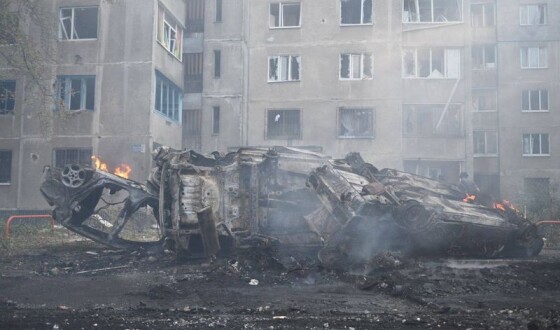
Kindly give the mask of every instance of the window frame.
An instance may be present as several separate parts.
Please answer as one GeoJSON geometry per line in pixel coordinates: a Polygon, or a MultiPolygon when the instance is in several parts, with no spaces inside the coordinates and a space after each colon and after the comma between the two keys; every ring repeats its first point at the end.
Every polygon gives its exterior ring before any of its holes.
{"type": "Polygon", "coordinates": [[[367,139],[372,140],[376,138],[375,130],[376,114],[374,107],[361,107],[345,106],[337,108],[337,139],[367,139]],[[342,116],[344,111],[359,112],[364,112],[368,110],[370,118],[369,125],[369,129],[371,133],[368,135],[364,134],[360,135],[341,135],[342,127],[342,116]]]}
{"type": "Polygon", "coordinates": [[[473,113],[494,113],[498,111],[498,103],[497,90],[492,88],[481,88],[477,89],[472,89],[471,94],[473,98],[473,113]],[[479,110],[480,108],[477,103],[475,107],[474,97],[480,92],[490,92],[493,94],[494,102],[495,106],[494,109],[487,109],[479,110]]]}
{"type": "MultiPolygon", "coordinates": [[[[464,1],[462,0],[460,6],[461,15],[460,20],[454,21],[434,21],[434,0],[430,0],[431,21],[420,21],[420,15],[418,15],[418,19],[415,21],[406,21],[404,13],[405,5],[406,0],[402,0],[401,3],[402,12],[401,10],[402,22],[404,24],[453,24],[464,23],[465,10],[464,9],[464,1]]],[[[419,0],[415,0],[417,5],[418,12],[420,12],[420,7],[418,1],[419,0]]]]}
{"type": "Polygon", "coordinates": [[[302,121],[302,110],[298,108],[272,108],[266,109],[265,116],[265,140],[299,140],[303,139],[302,128],[303,128],[302,121]],[[271,112],[286,112],[291,111],[297,112],[298,116],[297,136],[285,134],[281,135],[273,136],[270,135],[271,130],[269,124],[269,120],[271,112]]]}
{"type": "Polygon", "coordinates": [[[218,79],[221,78],[221,56],[222,58],[221,50],[215,49],[213,51],[213,64],[214,62],[213,71],[213,77],[214,79],[218,79]]]}
{"type": "Polygon", "coordinates": [[[272,55],[268,57],[268,71],[267,82],[270,83],[300,82],[301,80],[301,55],[272,55]],[[277,64],[276,68],[277,72],[277,79],[275,80],[271,79],[271,60],[277,59],[277,64]],[[283,58],[288,58],[287,79],[282,81],[283,64],[282,66],[283,61],[280,60],[283,58]],[[293,79],[292,74],[292,62],[294,58],[297,64],[298,62],[298,75],[297,79],[293,79]]]}
{"type": "Polygon", "coordinates": [[[215,12],[214,23],[221,23],[223,18],[223,0],[215,0],[215,12]]]}
{"type": "Polygon", "coordinates": [[[78,158],[81,158],[83,152],[89,153],[88,157],[84,157],[87,159],[78,160],[80,165],[91,165],[93,153],[93,149],[90,147],[66,147],[62,148],[52,148],[52,166],[56,168],[60,168],[66,165],[71,163],[66,162],[68,157],[67,154],[70,151],[76,151],[78,154],[78,158]],[[58,161],[57,152],[65,152],[64,158],[65,162],[58,167],[58,161]]]}
{"type": "Polygon", "coordinates": [[[534,47],[520,47],[520,65],[521,69],[526,70],[544,69],[548,69],[548,46],[538,46],[534,47]],[[538,65],[536,66],[529,66],[529,54],[531,49],[538,49],[538,56],[537,54],[538,65]],[[545,52],[546,60],[544,66],[541,66],[541,51],[544,50],[545,52]],[[526,58],[527,66],[523,66],[524,58],[526,58]]]}
{"type": "Polygon", "coordinates": [[[219,135],[220,133],[220,124],[221,114],[221,110],[220,106],[212,106],[212,135],[219,135]]]}
{"type": "Polygon", "coordinates": [[[499,137],[497,131],[485,130],[473,130],[473,157],[495,157],[499,156],[499,137]],[[477,134],[483,134],[484,142],[484,152],[480,153],[481,152],[476,152],[476,147],[477,143],[476,142],[477,134]],[[495,142],[495,148],[496,152],[494,153],[488,152],[489,146],[489,134],[493,134],[495,142]]]}
{"type": "Polygon", "coordinates": [[[541,26],[548,25],[548,7],[546,3],[537,3],[535,4],[521,4],[519,7],[519,25],[522,26],[541,26]],[[537,11],[539,6],[543,6],[544,10],[544,21],[543,23],[539,23],[533,24],[529,22],[529,8],[532,7],[537,7],[537,11]],[[526,22],[522,22],[523,14],[523,9],[527,9],[527,18],[526,22]]]}
{"type": "MultiPolygon", "coordinates": [[[[69,111],[95,111],[96,105],[96,75],[59,75],[56,80],[57,100],[64,105],[64,110],[69,111]],[[70,81],[74,79],[80,79],[80,109],[72,109],[72,99],[74,91],[71,90],[72,84],[68,84],[69,80],[70,81]],[[93,105],[91,109],[87,107],[88,92],[87,91],[87,79],[92,79],[93,93],[93,105]],[[62,82],[64,78],[64,94],[61,88],[63,87],[62,82]],[[68,91],[68,85],[71,88],[68,91]],[[64,98],[60,97],[64,95],[64,98]]],[[[61,108],[59,103],[58,109],[62,109],[61,108]]]]}
{"type": "Polygon", "coordinates": [[[344,0],[339,0],[340,18],[339,26],[370,26],[374,25],[374,12],[375,14],[374,5],[375,4],[374,0],[360,0],[360,23],[344,23],[342,22],[343,18],[342,15],[343,7],[342,9],[344,0]],[[364,13],[365,15],[364,9],[365,1],[371,1],[371,22],[364,23],[364,13]]]}
{"type": "Polygon", "coordinates": [[[522,157],[551,157],[550,150],[550,134],[546,133],[524,133],[522,136],[522,157]],[[533,153],[533,141],[534,136],[539,136],[539,145],[540,153],[533,153]],[[542,151],[543,147],[543,143],[542,136],[546,136],[547,139],[548,153],[543,153],[542,151]],[[525,146],[526,136],[530,137],[529,138],[529,153],[525,153],[525,146]]]}
{"type": "Polygon", "coordinates": [[[167,77],[160,72],[156,70],[156,75],[154,93],[154,112],[168,120],[177,123],[182,123],[183,99],[183,91],[167,77]],[[163,98],[164,90],[167,94],[167,108],[164,112],[163,108],[164,102],[163,98]],[[160,93],[158,98],[158,85],[160,85],[159,89],[160,93]],[[172,103],[169,100],[171,93],[172,103]],[[178,99],[175,99],[175,95],[177,95],[178,99]],[[157,105],[159,99],[159,107],[157,105]]]}
{"type": "Polygon", "coordinates": [[[475,3],[471,4],[471,27],[478,28],[482,28],[495,27],[496,25],[496,9],[494,5],[494,3],[475,3]],[[479,6],[483,9],[481,10],[482,20],[482,24],[480,25],[474,24],[474,19],[475,17],[473,8],[479,6]],[[487,7],[491,7],[492,9],[492,25],[490,25],[486,22],[487,14],[486,16],[487,7]]]}
{"type": "Polygon", "coordinates": [[[269,5],[269,29],[288,29],[301,28],[302,24],[302,6],[300,1],[278,1],[276,2],[271,2],[269,5]],[[292,6],[297,4],[299,7],[299,16],[298,25],[292,25],[284,26],[284,12],[283,10],[284,6],[292,6]],[[278,5],[279,19],[278,18],[279,26],[273,26],[271,19],[272,6],[274,5],[278,5]]]}
{"type": "Polygon", "coordinates": [[[374,76],[374,58],[373,53],[354,53],[348,52],[350,53],[341,53],[339,56],[339,80],[343,81],[352,80],[372,80],[374,76]],[[354,78],[352,75],[353,69],[352,71],[355,56],[360,56],[360,77],[354,78]],[[348,56],[349,60],[348,61],[348,68],[349,76],[348,78],[342,77],[343,64],[342,63],[343,56],[348,56]],[[364,61],[366,57],[370,57],[370,70],[371,76],[369,77],[364,73],[365,69],[364,61]]]}
{"type": "Polygon", "coordinates": [[[17,80],[13,79],[2,79],[0,82],[0,107],[3,101],[4,106],[0,108],[0,116],[7,115],[13,115],[17,106],[16,102],[17,84],[17,80]],[[13,83],[13,91],[9,91],[8,89],[4,87],[6,83],[13,83]],[[4,90],[7,91],[6,95],[4,100],[2,100],[2,94],[4,90]],[[13,104],[11,109],[9,110],[10,100],[13,100],[12,103],[13,104]]]}
{"type": "Polygon", "coordinates": [[[185,28],[175,16],[162,4],[158,2],[158,10],[156,36],[156,42],[175,58],[181,62],[182,62],[183,46],[183,39],[185,28]],[[172,38],[171,32],[174,32],[175,38],[172,38]],[[166,36],[166,27],[169,32],[166,36]]]}
{"type": "Polygon", "coordinates": [[[546,113],[550,112],[550,94],[548,90],[549,89],[529,89],[525,90],[522,90],[521,107],[521,112],[524,113],[546,113]],[[529,107],[530,109],[532,104],[531,99],[532,92],[538,92],[539,104],[539,109],[537,110],[528,109],[524,109],[523,102],[525,94],[527,94],[527,99],[529,107]],[[543,109],[542,107],[543,99],[543,92],[546,92],[546,99],[547,109],[543,109]]]}
{"type": "Polygon", "coordinates": [[[74,41],[81,40],[85,41],[90,40],[97,40],[99,36],[99,25],[100,27],[99,20],[99,6],[65,6],[59,7],[58,14],[58,23],[59,27],[58,32],[58,41],[74,41]],[[91,9],[94,8],[97,10],[96,33],[96,38],[73,38],[75,27],[75,9],[91,9]],[[63,24],[62,10],[71,8],[72,14],[70,18],[71,24],[70,39],[67,34],[68,32],[63,29],[64,23],[63,24]]]}
{"type": "Polygon", "coordinates": [[[421,79],[436,80],[440,79],[449,80],[454,80],[461,79],[463,74],[462,69],[462,60],[463,55],[462,48],[454,47],[424,47],[418,48],[410,47],[402,48],[401,65],[401,74],[403,79],[421,79]],[[430,51],[430,72],[433,73],[432,67],[434,63],[433,58],[433,50],[443,50],[443,66],[444,64],[442,75],[441,77],[432,77],[428,76],[424,77],[419,76],[420,74],[419,68],[420,68],[418,56],[418,50],[427,49],[430,51]],[[458,51],[459,57],[459,61],[456,68],[458,69],[458,77],[450,77],[446,75],[448,71],[447,62],[446,60],[447,52],[452,50],[458,51]],[[414,62],[415,76],[405,76],[405,53],[412,51],[414,62]]]}
{"type": "Polygon", "coordinates": [[[0,149],[0,166],[1,164],[3,159],[2,154],[7,155],[8,155],[9,159],[6,163],[10,163],[6,166],[7,171],[2,171],[2,173],[0,173],[0,186],[8,186],[12,184],[12,180],[13,158],[13,151],[9,149],[0,149]],[[5,181],[3,181],[2,175],[3,175],[8,179],[5,181]]]}
{"type": "Polygon", "coordinates": [[[473,45],[471,49],[472,57],[472,70],[497,70],[497,61],[498,57],[497,52],[497,46],[494,44],[488,44],[484,45],[473,45]],[[475,65],[474,57],[475,53],[474,55],[475,50],[480,50],[481,52],[482,64],[481,62],[480,66],[475,65]],[[487,62],[487,50],[492,48],[494,53],[493,58],[494,56],[494,62],[487,62]],[[493,63],[493,66],[488,66],[489,63],[493,63]]]}

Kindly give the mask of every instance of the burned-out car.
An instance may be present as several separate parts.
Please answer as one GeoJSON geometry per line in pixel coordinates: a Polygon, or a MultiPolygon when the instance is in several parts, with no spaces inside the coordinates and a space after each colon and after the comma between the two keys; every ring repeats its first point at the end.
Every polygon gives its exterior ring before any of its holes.
{"type": "Polygon", "coordinates": [[[97,169],[73,164],[60,168],[45,168],[41,192],[52,207],[55,219],[70,230],[104,244],[117,248],[132,248],[140,246],[162,247],[176,252],[178,256],[194,257],[233,253],[239,249],[272,246],[318,251],[318,258],[324,266],[335,268],[365,262],[379,251],[396,250],[417,254],[487,257],[521,257],[538,255],[544,243],[534,225],[508,204],[487,200],[482,205],[468,198],[454,186],[392,169],[379,169],[364,161],[358,153],[350,153],[343,159],[334,159],[318,153],[287,147],[259,148],[245,148],[223,155],[217,152],[205,155],[192,151],[179,151],[161,147],[154,154],[155,166],[145,185],[97,169]]]}

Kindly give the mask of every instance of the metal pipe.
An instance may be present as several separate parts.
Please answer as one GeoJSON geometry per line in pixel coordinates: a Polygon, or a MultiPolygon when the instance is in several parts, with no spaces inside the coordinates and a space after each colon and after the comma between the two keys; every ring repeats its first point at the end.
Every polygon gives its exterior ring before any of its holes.
{"type": "Polygon", "coordinates": [[[7,219],[5,227],[5,236],[6,240],[10,240],[10,226],[12,221],[16,219],[26,219],[45,218],[50,219],[51,225],[51,231],[54,232],[54,228],[55,222],[54,218],[50,215],[40,214],[42,215],[17,215],[11,216],[7,219]]]}

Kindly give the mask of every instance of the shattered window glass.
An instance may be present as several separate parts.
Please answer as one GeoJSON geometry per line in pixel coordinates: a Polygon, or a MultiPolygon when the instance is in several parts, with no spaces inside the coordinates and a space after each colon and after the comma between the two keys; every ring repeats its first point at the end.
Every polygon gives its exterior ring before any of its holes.
{"type": "Polygon", "coordinates": [[[402,19],[403,23],[436,23],[459,22],[463,20],[463,0],[403,0],[403,8],[402,19]]]}
{"type": "Polygon", "coordinates": [[[370,108],[363,109],[359,108],[339,108],[339,137],[348,138],[374,138],[374,110],[370,108]]]}
{"type": "Polygon", "coordinates": [[[371,79],[373,76],[373,58],[372,54],[340,54],[340,70],[339,75],[340,79],[371,79]]]}
{"type": "Polygon", "coordinates": [[[292,55],[286,55],[284,56],[273,56],[269,57],[269,68],[268,81],[271,82],[294,81],[300,81],[300,57],[292,55]]]}
{"type": "Polygon", "coordinates": [[[0,80],[0,115],[5,114],[12,114],[15,108],[15,103],[16,81],[14,80],[0,80]]]}
{"type": "Polygon", "coordinates": [[[182,49],[183,29],[171,14],[161,5],[158,6],[158,11],[157,42],[162,46],[170,53],[174,56],[181,61],[182,59],[182,49]]]}
{"type": "Polygon", "coordinates": [[[420,48],[416,49],[403,49],[403,78],[428,78],[432,79],[451,78],[458,79],[461,75],[461,50],[453,48],[420,48]]]}
{"type": "Polygon", "coordinates": [[[65,110],[94,110],[95,90],[95,76],[58,76],[58,86],[61,105],[65,110]]]}
{"type": "Polygon", "coordinates": [[[61,8],[59,14],[59,38],[65,40],[90,39],[97,39],[98,21],[98,7],[75,7],[73,8],[61,8]]]}

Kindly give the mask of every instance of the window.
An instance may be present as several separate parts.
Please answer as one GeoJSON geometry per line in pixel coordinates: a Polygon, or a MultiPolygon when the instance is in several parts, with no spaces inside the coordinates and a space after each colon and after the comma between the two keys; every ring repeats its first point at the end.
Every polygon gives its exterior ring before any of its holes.
{"type": "Polygon", "coordinates": [[[185,34],[189,34],[196,33],[200,33],[204,32],[204,22],[205,0],[187,0],[186,3],[185,34]]]}
{"type": "Polygon", "coordinates": [[[495,9],[493,3],[487,3],[483,4],[471,4],[471,23],[473,27],[484,27],[495,26],[495,9]]]}
{"type": "Polygon", "coordinates": [[[339,108],[339,121],[338,138],[374,138],[374,110],[371,108],[339,108]]]}
{"type": "Polygon", "coordinates": [[[290,109],[288,110],[268,110],[267,115],[267,139],[301,139],[300,124],[300,110],[294,109],[290,109]]]}
{"type": "Polygon", "coordinates": [[[372,79],[373,75],[373,59],[372,54],[360,54],[340,54],[340,74],[339,76],[341,80],[349,79],[350,80],[368,79],[372,79]]]}
{"type": "Polygon", "coordinates": [[[72,8],[61,8],[59,14],[59,39],[64,40],[91,39],[97,39],[98,21],[98,7],[74,7],[72,8]]]}
{"type": "Polygon", "coordinates": [[[372,24],[373,8],[372,0],[341,0],[341,25],[357,25],[372,24]]]}
{"type": "Polygon", "coordinates": [[[212,126],[212,133],[216,135],[220,133],[220,108],[219,106],[215,106],[213,107],[212,126]]]}
{"type": "Polygon", "coordinates": [[[171,120],[177,122],[181,122],[180,111],[182,111],[182,105],[183,93],[181,89],[179,88],[168,79],[160,73],[156,71],[156,80],[155,103],[155,110],[171,120]]]}
{"type": "Polygon", "coordinates": [[[216,7],[215,18],[215,22],[221,22],[222,20],[222,4],[223,6],[222,0],[216,0],[216,7]]]}
{"type": "Polygon", "coordinates": [[[8,150],[0,150],[0,185],[3,184],[9,184],[11,181],[12,159],[12,151],[8,150]]]}
{"type": "Polygon", "coordinates": [[[463,128],[463,111],[461,106],[457,104],[451,104],[447,107],[442,104],[435,104],[433,105],[428,104],[424,105],[403,105],[404,135],[408,137],[459,137],[464,135],[463,128]]]}
{"type": "Polygon", "coordinates": [[[495,89],[476,89],[472,91],[473,103],[473,110],[479,112],[493,112],[497,110],[497,95],[495,89]]]}
{"type": "Polygon", "coordinates": [[[300,56],[287,55],[285,56],[273,56],[269,57],[268,80],[270,82],[300,81],[300,56]]]}
{"type": "Polygon", "coordinates": [[[460,49],[428,48],[420,48],[418,49],[407,49],[403,50],[403,78],[429,78],[433,79],[450,78],[460,78],[461,53],[460,49]]]}
{"type": "Polygon", "coordinates": [[[461,22],[463,18],[462,9],[462,0],[403,0],[403,11],[402,15],[403,19],[403,23],[432,23],[461,22]]]}
{"type": "Polygon", "coordinates": [[[15,102],[16,80],[0,80],[0,115],[5,114],[12,114],[14,110],[15,106],[15,102]]]}
{"type": "Polygon", "coordinates": [[[214,50],[214,78],[220,78],[221,76],[221,51],[219,50],[214,50]]]}
{"type": "Polygon", "coordinates": [[[543,89],[539,90],[524,90],[522,93],[522,111],[545,111],[545,112],[549,110],[548,91],[549,90],[543,89]]]}
{"type": "Polygon", "coordinates": [[[183,136],[191,139],[194,138],[198,138],[200,134],[201,110],[197,109],[193,110],[189,109],[185,109],[183,112],[182,125],[183,123],[183,136]]]}
{"type": "Polygon", "coordinates": [[[57,84],[61,105],[65,110],[94,110],[95,88],[95,76],[59,76],[57,84]]]}
{"type": "Polygon", "coordinates": [[[170,53],[175,57],[181,61],[182,51],[183,29],[179,24],[172,16],[163,6],[159,5],[158,10],[158,27],[157,42],[161,45],[170,53]]]}
{"type": "Polygon", "coordinates": [[[523,156],[549,155],[549,134],[523,134],[523,156]]]}
{"type": "Polygon", "coordinates": [[[547,4],[535,4],[533,5],[524,5],[520,6],[520,25],[543,25],[547,24],[547,4]]]}
{"type": "Polygon", "coordinates": [[[475,156],[479,156],[498,155],[498,136],[497,132],[493,131],[473,131],[473,150],[475,156]]]}
{"type": "Polygon", "coordinates": [[[77,164],[82,165],[91,166],[92,150],[91,148],[70,148],[66,149],[53,149],[53,166],[61,168],[68,164],[77,164]]]}
{"type": "Polygon", "coordinates": [[[492,44],[493,45],[475,46],[472,47],[472,53],[473,69],[496,69],[496,47],[492,44]]]}
{"type": "Polygon", "coordinates": [[[0,15],[0,45],[9,45],[16,44],[18,38],[19,28],[19,19],[16,13],[11,13],[3,12],[0,15]]]}
{"type": "Polygon", "coordinates": [[[521,47],[521,68],[525,69],[544,68],[548,66],[547,62],[548,60],[547,51],[547,47],[521,47]]]}
{"type": "Polygon", "coordinates": [[[203,89],[203,53],[186,53],[184,60],[184,85],[185,93],[201,93],[203,89]]]}
{"type": "Polygon", "coordinates": [[[287,3],[282,2],[278,3],[270,3],[270,28],[293,27],[300,27],[301,13],[300,15],[301,6],[299,2],[289,2],[287,3]]]}

